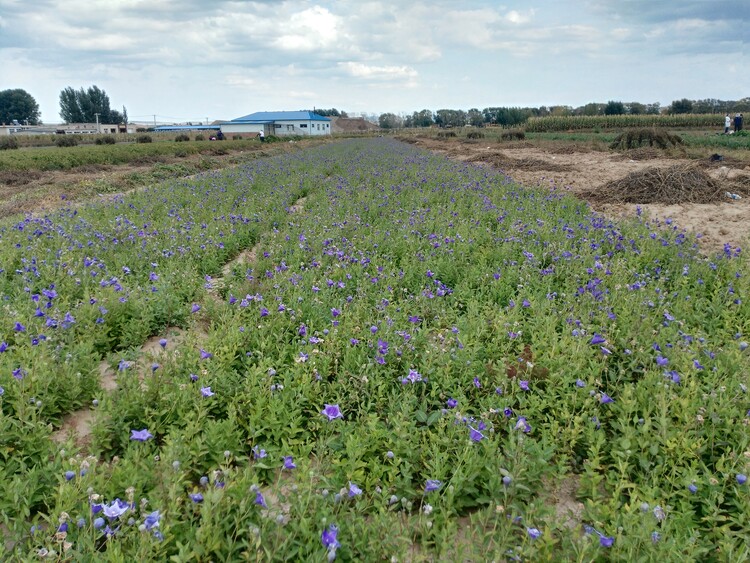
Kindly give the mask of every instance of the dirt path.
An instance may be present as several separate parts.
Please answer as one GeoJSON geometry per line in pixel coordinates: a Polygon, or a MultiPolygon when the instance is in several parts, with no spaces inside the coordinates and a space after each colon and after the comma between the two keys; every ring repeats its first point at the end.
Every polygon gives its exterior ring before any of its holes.
{"type": "MultiPolygon", "coordinates": [[[[525,143],[504,144],[495,142],[464,143],[456,141],[418,138],[415,145],[457,160],[492,166],[503,171],[515,181],[523,185],[568,191],[576,195],[593,188],[602,189],[609,182],[623,178],[629,174],[656,167],[661,168],[696,162],[692,160],[660,157],[635,160],[614,151],[598,151],[560,147],[541,148],[525,143]]],[[[669,219],[679,228],[700,236],[698,245],[706,252],[721,250],[726,243],[743,248],[748,242],[750,219],[750,197],[736,200],[729,199],[713,204],[692,204],[688,203],[672,205],[654,204],[590,204],[594,210],[614,218],[635,216],[637,206],[650,218],[662,221],[669,219]]],[[[741,161],[710,164],[707,159],[702,164],[709,176],[731,189],[730,182],[739,180],[750,183],[750,165],[741,161]]]]}

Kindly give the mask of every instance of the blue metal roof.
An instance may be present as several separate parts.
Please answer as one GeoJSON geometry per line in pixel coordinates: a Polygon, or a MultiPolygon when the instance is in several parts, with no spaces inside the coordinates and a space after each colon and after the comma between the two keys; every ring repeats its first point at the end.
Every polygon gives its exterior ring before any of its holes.
{"type": "Polygon", "coordinates": [[[230,123],[254,123],[293,120],[322,121],[326,122],[330,121],[330,119],[310,111],[280,111],[278,112],[257,112],[233,119],[230,123]]]}

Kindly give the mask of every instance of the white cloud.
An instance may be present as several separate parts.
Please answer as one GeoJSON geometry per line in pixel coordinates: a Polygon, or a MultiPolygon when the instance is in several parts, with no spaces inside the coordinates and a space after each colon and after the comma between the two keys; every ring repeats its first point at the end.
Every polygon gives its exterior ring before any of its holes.
{"type": "Polygon", "coordinates": [[[412,79],[417,77],[417,71],[407,65],[395,66],[375,66],[351,61],[347,62],[339,63],[339,67],[343,69],[350,75],[354,77],[375,80],[395,80],[412,79]]]}
{"type": "Polygon", "coordinates": [[[338,37],[338,27],[341,19],[326,9],[319,6],[311,8],[292,14],[287,22],[277,22],[283,33],[272,43],[283,50],[308,52],[318,49],[324,49],[333,45],[338,37]]]}

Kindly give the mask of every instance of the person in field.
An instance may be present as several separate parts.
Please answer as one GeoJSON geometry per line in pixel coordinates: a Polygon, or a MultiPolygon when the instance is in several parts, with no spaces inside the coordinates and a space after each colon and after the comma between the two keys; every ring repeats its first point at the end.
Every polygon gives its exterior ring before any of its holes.
{"type": "Polygon", "coordinates": [[[740,129],[741,131],[741,116],[738,112],[734,118],[734,132],[737,133],[740,129]]]}
{"type": "Polygon", "coordinates": [[[732,120],[728,112],[725,117],[725,125],[724,134],[728,134],[732,123],[732,120]]]}
{"type": "Polygon", "coordinates": [[[264,132],[262,129],[259,134],[259,138],[261,142],[264,142],[265,139],[264,132]]]}

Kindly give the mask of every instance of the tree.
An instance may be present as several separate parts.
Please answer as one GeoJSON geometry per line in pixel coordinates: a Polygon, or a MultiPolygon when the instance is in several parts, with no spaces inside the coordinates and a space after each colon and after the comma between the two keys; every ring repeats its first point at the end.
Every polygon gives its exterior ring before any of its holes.
{"type": "Polygon", "coordinates": [[[625,113],[625,107],[623,103],[624,102],[609,100],[604,109],[604,115],[621,115],[625,113]]]}
{"type": "Polygon", "coordinates": [[[434,124],[433,116],[431,111],[427,109],[424,109],[418,112],[414,111],[410,118],[410,122],[412,127],[429,127],[434,124]]]}
{"type": "Polygon", "coordinates": [[[60,116],[67,123],[92,123],[97,121],[97,114],[99,114],[98,122],[120,124],[126,117],[126,111],[123,106],[123,114],[110,108],[110,100],[105,91],[94,85],[86,89],[82,88],[77,91],[69,86],[60,92],[60,116]]]}
{"type": "Polygon", "coordinates": [[[402,118],[392,113],[384,113],[379,116],[378,121],[380,127],[384,129],[394,129],[399,128],[403,126],[403,122],[402,118]]]}
{"type": "Polygon", "coordinates": [[[632,102],[627,105],[627,113],[634,115],[641,115],[646,113],[646,107],[644,104],[637,102],[632,102]]]}
{"type": "Polygon", "coordinates": [[[0,91],[0,123],[12,123],[15,119],[20,123],[35,125],[40,123],[40,112],[39,107],[35,99],[29,93],[22,89],[9,89],[0,91]]]}
{"type": "Polygon", "coordinates": [[[688,99],[684,98],[680,100],[673,101],[671,105],[671,113],[678,114],[682,114],[691,113],[693,108],[693,102],[688,99]]]}

